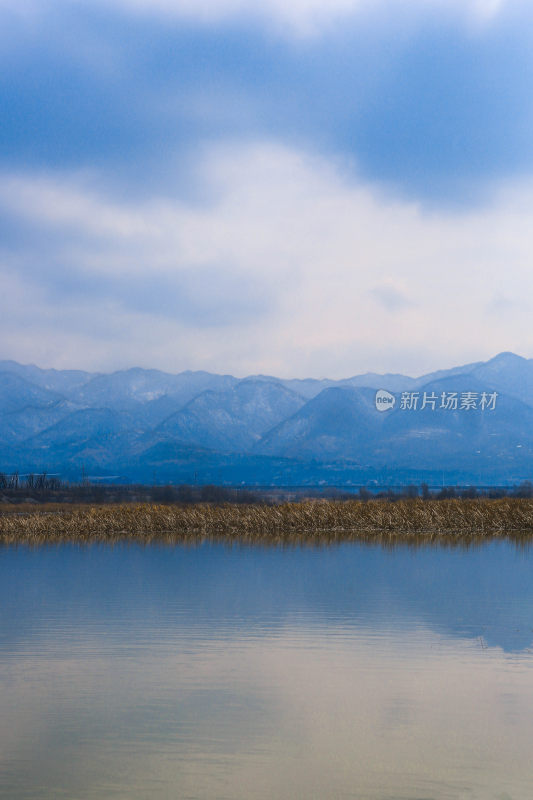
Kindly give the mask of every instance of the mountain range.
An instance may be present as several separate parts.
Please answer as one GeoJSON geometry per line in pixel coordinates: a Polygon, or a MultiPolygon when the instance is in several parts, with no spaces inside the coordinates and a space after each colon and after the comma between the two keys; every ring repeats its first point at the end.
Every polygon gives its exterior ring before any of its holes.
{"type": "Polygon", "coordinates": [[[171,374],[156,370],[136,368],[105,374],[73,370],[44,369],[11,361],[0,361],[0,471],[21,473],[45,471],[76,481],[84,474],[95,479],[131,482],[358,486],[375,483],[517,483],[533,476],[533,361],[505,351],[489,360],[438,371],[415,378],[398,374],[367,373],[342,380],[284,379],[262,375],[241,378],[198,371],[171,374]],[[377,409],[376,392],[383,389],[390,398],[384,412],[377,409]]]}

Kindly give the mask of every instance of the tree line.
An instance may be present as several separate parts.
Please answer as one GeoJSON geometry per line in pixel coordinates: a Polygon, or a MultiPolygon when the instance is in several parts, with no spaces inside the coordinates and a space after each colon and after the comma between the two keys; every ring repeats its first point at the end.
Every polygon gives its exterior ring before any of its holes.
{"type": "Polygon", "coordinates": [[[500,487],[496,486],[486,487],[467,486],[431,487],[427,484],[390,487],[260,487],[235,487],[215,485],[148,485],[92,483],[84,477],[80,483],[65,481],[54,475],[49,475],[45,472],[25,474],[0,472],[0,503],[81,503],[85,504],[130,503],[183,504],[206,503],[218,504],[229,503],[279,503],[289,501],[296,502],[313,498],[337,500],[378,500],[392,502],[407,499],[435,500],[488,498],[495,499],[506,497],[533,498],[533,484],[529,479],[514,486],[500,487]]]}

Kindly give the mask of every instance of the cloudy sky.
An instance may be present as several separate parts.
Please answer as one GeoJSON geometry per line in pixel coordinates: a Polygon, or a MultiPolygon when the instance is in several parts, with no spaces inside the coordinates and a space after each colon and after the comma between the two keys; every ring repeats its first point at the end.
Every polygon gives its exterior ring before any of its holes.
{"type": "Polygon", "coordinates": [[[417,373],[492,356],[503,349],[533,357],[533,7],[517,0],[0,0],[0,357],[47,366],[110,370],[137,365],[174,371],[200,369],[244,375],[259,372],[289,377],[344,377],[368,370],[417,373]]]}

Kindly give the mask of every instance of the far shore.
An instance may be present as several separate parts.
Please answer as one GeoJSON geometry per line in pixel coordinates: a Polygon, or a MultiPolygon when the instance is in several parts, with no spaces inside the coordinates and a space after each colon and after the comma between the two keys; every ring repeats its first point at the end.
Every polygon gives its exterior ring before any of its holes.
{"type": "Polygon", "coordinates": [[[494,500],[487,499],[433,500],[408,499],[391,503],[374,500],[364,502],[357,500],[342,501],[316,500],[278,505],[258,504],[222,504],[162,505],[144,504],[63,506],[65,505],[15,506],[0,513],[0,544],[40,544],[66,541],[91,542],[131,541],[146,542],[157,540],[176,541],[192,541],[204,538],[265,542],[325,542],[356,540],[397,541],[455,539],[459,541],[476,541],[489,538],[533,539],[533,499],[505,498],[494,500]]]}

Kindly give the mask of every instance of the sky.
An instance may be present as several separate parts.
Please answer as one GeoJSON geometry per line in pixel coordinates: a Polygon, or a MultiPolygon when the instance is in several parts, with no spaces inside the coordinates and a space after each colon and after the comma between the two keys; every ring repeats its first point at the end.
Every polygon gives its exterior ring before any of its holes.
{"type": "Polygon", "coordinates": [[[141,365],[173,372],[194,368],[241,376],[258,373],[289,377],[346,377],[369,370],[413,374],[489,358],[504,349],[533,357],[533,6],[520,0],[55,0],[0,0],[0,357],[43,366],[107,371],[141,365]]]}

